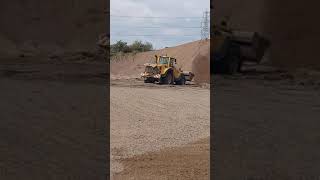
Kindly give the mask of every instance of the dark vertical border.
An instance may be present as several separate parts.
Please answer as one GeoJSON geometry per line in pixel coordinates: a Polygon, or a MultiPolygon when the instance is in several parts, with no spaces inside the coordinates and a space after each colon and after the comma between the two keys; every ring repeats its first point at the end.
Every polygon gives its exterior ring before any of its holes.
{"type": "MultiPolygon", "coordinates": [[[[214,89],[213,74],[213,62],[212,64],[213,57],[213,53],[212,55],[213,50],[212,47],[213,49],[212,43],[213,45],[212,38],[210,38],[210,179],[215,179],[214,176],[215,164],[214,159],[215,161],[215,139],[216,137],[214,135],[215,130],[214,130],[216,127],[214,123],[214,119],[213,114],[214,114],[213,93],[214,89]]],[[[214,8],[213,0],[210,0],[210,37],[212,37],[212,29],[214,20],[213,16],[214,12],[214,8]]]]}
{"type": "MultiPolygon", "coordinates": [[[[0,116],[0,180],[15,179],[60,179],[77,180],[88,179],[101,180],[110,179],[110,149],[110,85],[109,56],[105,57],[104,61],[100,61],[100,55],[98,69],[95,63],[89,65],[70,62],[65,63],[56,59],[65,60],[65,54],[42,54],[41,59],[38,54],[18,52],[12,59],[0,55],[0,78],[1,82],[0,89],[0,105],[1,109],[0,116]],[[24,75],[19,75],[19,72],[24,72],[24,75]],[[88,88],[87,82],[91,83],[88,88]],[[96,87],[96,78],[98,82],[96,87]]],[[[98,1],[101,5],[91,8],[87,6],[94,1],[86,0],[82,1],[48,1],[10,1],[2,6],[7,11],[0,11],[4,18],[0,18],[1,24],[8,24],[2,31],[12,32],[9,37],[23,42],[33,40],[36,45],[51,45],[53,38],[42,38],[52,36],[64,42],[69,33],[64,34],[64,30],[68,32],[71,25],[82,26],[88,22],[78,23],[67,19],[66,23],[62,23],[63,16],[70,16],[68,8],[83,8],[84,13],[94,13],[93,20],[103,20],[103,27],[98,28],[93,26],[95,33],[106,33],[110,39],[110,1],[98,1]],[[57,26],[44,36],[37,36],[47,32],[40,30],[47,29],[48,24],[57,26]],[[24,21],[28,22],[28,28],[24,21]],[[25,26],[24,30],[20,26],[25,26]]],[[[75,39],[75,43],[88,43],[93,46],[96,39],[90,37],[90,41],[75,39]]],[[[78,56],[85,54],[91,56],[96,55],[77,49],[73,49],[78,56]]]]}
{"type": "MultiPolygon", "coordinates": [[[[106,58],[107,67],[106,91],[107,96],[106,105],[107,108],[106,121],[107,141],[106,139],[107,148],[106,152],[107,160],[106,164],[107,170],[107,178],[105,179],[109,180],[110,178],[110,58],[109,53],[110,55],[110,50],[111,49],[107,48],[107,52],[108,56],[106,58]]],[[[105,11],[106,19],[106,31],[108,39],[110,40],[110,0],[107,0],[107,6],[105,11]]],[[[108,47],[110,47],[110,44],[109,45],[108,47]]],[[[110,41],[108,42],[110,43],[110,41]]]]}

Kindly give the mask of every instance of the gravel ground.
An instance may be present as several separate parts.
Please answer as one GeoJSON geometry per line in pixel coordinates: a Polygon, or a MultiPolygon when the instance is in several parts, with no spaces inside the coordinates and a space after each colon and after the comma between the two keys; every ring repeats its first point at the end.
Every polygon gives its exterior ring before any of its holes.
{"type": "Polygon", "coordinates": [[[215,178],[220,180],[239,179],[256,179],[275,180],[286,179],[290,180],[301,179],[319,179],[320,155],[319,156],[320,147],[319,143],[320,137],[319,128],[320,106],[320,94],[318,85],[308,85],[302,84],[300,79],[294,79],[282,73],[272,72],[268,73],[255,73],[251,75],[227,76],[217,76],[213,77],[215,81],[213,89],[213,99],[212,103],[214,104],[213,123],[215,138],[214,137],[215,152],[210,155],[214,156],[215,178]]]}
{"type": "Polygon", "coordinates": [[[166,148],[156,152],[152,152],[141,155],[138,155],[130,158],[122,159],[121,162],[124,166],[124,171],[115,175],[113,179],[116,180],[126,180],[130,179],[147,180],[159,179],[164,180],[168,179],[185,180],[209,180],[210,178],[209,169],[210,165],[209,160],[209,147],[210,149],[209,137],[183,146],[177,147],[166,148]]]}
{"type": "Polygon", "coordinates": [[[57,65],[28,63],[30,64],[1,64],[0,69],[0,106],[1,110],[0,117],[0,135],[1,139],[0,148],[0,179],[36,179],[105,179],[106,174],[107,148],[106,126],[107,104],[100,99],[107,98],[105,78],[99,78],[99,75],[104,72],[103,68],[97,65],[65,64],[57,65]]]}
{"type": "Polygon", "coordinates": [[[154,84],[150,85],[145,85],[139,81],[129,84],[111,82],[111,165],[111,173],[118,173],[124,170],[123,164],[119,163],[121,159],[128,158],[150,152],[154,152],[169,147],[177,147],[209,137],[210,123],[210,90],[207,88],[202,88],[190,85],[182,86],[163,86],[154,84]]]}

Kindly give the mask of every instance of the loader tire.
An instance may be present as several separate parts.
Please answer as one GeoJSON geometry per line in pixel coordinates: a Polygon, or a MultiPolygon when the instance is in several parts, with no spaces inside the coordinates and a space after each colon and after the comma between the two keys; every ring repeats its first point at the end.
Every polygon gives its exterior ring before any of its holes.
{"type": "Polygon", "coordinates": [[[186,80],[185,79],[184,75],[181,75],[180,79],[177,81],[176,82],[177,85],[185,85],[186,80]]]}
{"type": "Polygon", "coordinates": [[[154,80],[150,78],[146,78],[144,81],[144,83],[154,83],[154,80]]]}
{"type": "Polygon", "coordinates": [[[174,84],[174,80],[172,71],[169,71],[167,72],[165,77],[161,77],[160,80],[160,84],[174,84]]]}

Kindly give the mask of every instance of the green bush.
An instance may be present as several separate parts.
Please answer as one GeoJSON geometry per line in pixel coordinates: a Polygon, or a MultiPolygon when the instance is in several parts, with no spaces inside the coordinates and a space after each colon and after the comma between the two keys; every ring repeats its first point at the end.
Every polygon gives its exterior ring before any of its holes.
{"type": "Polygon", "coordinates": [[[121,41],[122,40],[118,41],[114,44],[111,44],[110,49],[111,56],[118,55],[116,54],[122,53],[120,54],[127,53],[133,53],[144,52],[153,50],[153,46],[151,43],[147,42],[143,43],[142,41],[135,41],[130,45],[127,44],[127,42],[121,41]]]}

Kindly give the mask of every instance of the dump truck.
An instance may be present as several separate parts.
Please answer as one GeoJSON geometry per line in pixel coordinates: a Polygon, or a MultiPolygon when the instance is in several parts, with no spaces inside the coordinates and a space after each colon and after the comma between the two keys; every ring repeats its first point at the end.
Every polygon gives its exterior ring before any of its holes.
{"type": "Polygon", "coordinates": [[[183,85],[188,81],[192,81],[194,75],[192,72],[186,71],[182,71],[182,69],[177,67],[177,62],[176,58],[168,56],[161,56],[155,55],[155,63],[148,63],[144,64],[145,68],[145,72],[141,73],[141,77],[143,78],[145,83],[153,83],[157,82],[160,84],[172,84],[183,85]]]}
{"type": "Polygon", "coordinates": [[[239,31],[228,29],[224,23],[222,23],[222,26],[214,26],[213,34],[212,38],[213,38],[212,51],[213,49],[213,61],[211,64],[211,73],[232,74],[236,73],[241,72],[242,66],[244,62],[249,62],[260,63],[267,49],[270,45],[270,42],[264,37],[260,34],[256,32],[251,32],[239,31]]]}

